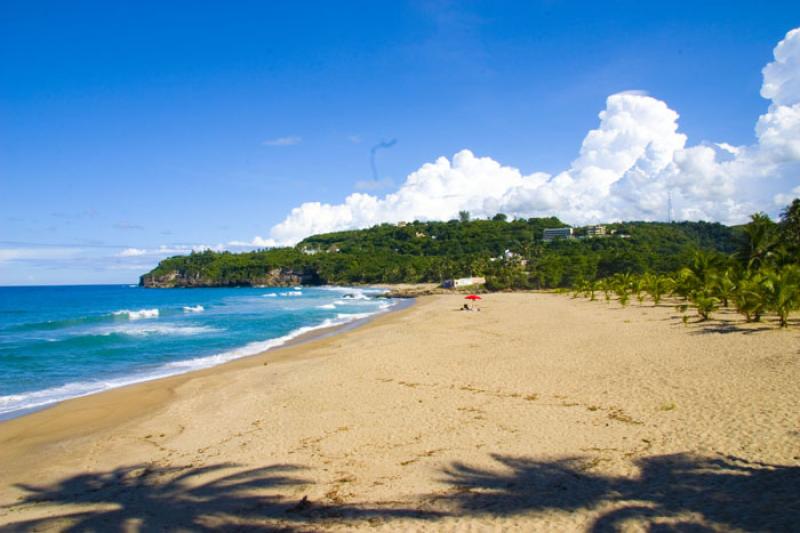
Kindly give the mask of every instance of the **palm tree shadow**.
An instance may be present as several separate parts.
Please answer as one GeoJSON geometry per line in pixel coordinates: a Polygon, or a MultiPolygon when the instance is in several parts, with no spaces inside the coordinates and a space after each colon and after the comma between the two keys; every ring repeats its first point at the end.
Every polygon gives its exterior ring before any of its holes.
{"type": "Polygon", "coordinates": [[[567,458],[546,462],[493,454],[493,458],[511,472],[507,474],[500,474],[494,471],[474,468],[459,462],[453,464],[444,470],[445,480],[457,490],[445,499],[450,499],[450,509],[460,513],[514,515],[522,512],[552,509],[573,510],[592,505],[602,500],[612,489],[609,479],[594,475],[584,470],[583,460],[579,458],[567,458]]]}
{"type": "Polygon", "coordinates": [[[735,324],[723,322],[710,322],[709,322],[702,325],[697,329],[691,332],[692,335],[721,334],[740,333],[745,335],[749,335],[769,331],[773,331],[777,328],[764,325],[760,326],[742,327],[735,324]]]}
{"type": "Polygon", "coordinates": [[[278,490],[290,490],[296,494],[311,486],[309,481],[295,475],[303,469],[293,465],[279,465],[243,470],[231,462],[201,467],[160,467],[137,465],[118,468],[109,472],[95,472],[76,475],[45,487],[21,484],[16,486],[27,492],[14,506],[53,505],[64,507],[77,507],[76,512],[69,512],[13,523],[4,527],[3,531],[28,531],[54,527],[61,531],[123,531],[132,526],[137,530],[175,530],[207,531],[230,530],[286,531],[305,530],[315,523],[333,520],[364,519],[385,519],[404,516],[426,518],[434,515],[411,509],[352,506],[310,501],[306,498],[285,498],[278,490]]]}
{"type": "Polygon", "coordinates": [[[594,532],[618,531],[629,520],[645,521],[650,531],[710,531],[714,528],[768,531],[791,531],[800,523],[800,502],[795,494],[800,484],[800,467],[748,462],[735,457],[707,458],[679,454],[643,458],[635,462],[641,472],[637,478],[615,477],[592,472],[593,463],[576,458],[542,461],[498,455],[492,456],[503,468],[503,472],[472,468],[458,462],[444,470],[445,480],[456,489],[442,498],[450,514],[516,515],[533,511],[591,509],[602,505],[615,504],[612,511],[602,513],[588,528],[594,532]]]}

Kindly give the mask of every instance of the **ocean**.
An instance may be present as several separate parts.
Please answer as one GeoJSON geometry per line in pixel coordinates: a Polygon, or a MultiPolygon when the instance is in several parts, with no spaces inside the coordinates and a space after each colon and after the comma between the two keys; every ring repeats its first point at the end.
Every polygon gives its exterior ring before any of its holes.
{"type": "Polygon", "coordinates": [[[296,337],[315,330],[350,323],[390,309],[397,301],[381,297],[384,291],[377,289],[335,287],[172,289],[148,289],[126,285],[86,286],[0,287],[0,419],[13,417],[64,400],[134,383],[182,373],[219,364],[279,346],[296,337]]]}

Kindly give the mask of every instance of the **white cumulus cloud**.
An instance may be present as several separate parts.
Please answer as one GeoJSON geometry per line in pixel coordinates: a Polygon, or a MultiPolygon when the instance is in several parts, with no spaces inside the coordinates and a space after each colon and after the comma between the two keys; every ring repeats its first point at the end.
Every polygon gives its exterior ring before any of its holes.
{"type": "Polygon", "coordinates": [[[765,66],[762,72],[764,80],[760,94],[765,98],[773,101],[775,105],[790,106],[800,103],[800,54],[800,28],[795,28],[787,33],[786,37],[774,49],[774,61],[765,66]]]}
{"type": "Polygon", "coordinates": [[[228,247],[237,248],[267,248],[274,247],[278,244],[272,239],[266,239],[259,236],[255,236],[251,241],[240,241],[236,240],[227,242],[228,247]]]}
{"type": "Polygon", "coordinates": [[[774,203],[778,206],[786,206],[792,202],[796,198],[800,198],[800,186],[793,189],[789,194],[781,193],[775,195],[774,199],[774,203]]]}
{"type": "Polygon", "coordinates": [[[573,225],[626,219],[665,220],[670,199],[675,219],[702,219],[733,223],[744,222],[751,212],[773,209],[775,202],[785,203],[800,191],[796,186],[800,177],[800,28],[790,31],[774,50],[774,60],[763,69],[764,80],[761,95],[769,101],[769,107],[755,125],[755,143],[738,147],[722,141],[687,146],[687,136],[679,131],[679,115],[664,102],[641,91],[627,91],[609,96],[597,127],[586,134],[577,157],[566,170],[553,175],[540,172],[527,174],[487,157],[479,157],[465,149],[450,158],[441,157],[411,173],[395,192],[380,196],[355,192],[338,205],[310,201],[292,209],[286,218],[272,228],[268,238],[256,237],[250,244],[293,244],[311,234],[365,227],[384,222],[451,219],[464,209],[477,218],[502,212],[519,217],[556,215],[573,225]]]}

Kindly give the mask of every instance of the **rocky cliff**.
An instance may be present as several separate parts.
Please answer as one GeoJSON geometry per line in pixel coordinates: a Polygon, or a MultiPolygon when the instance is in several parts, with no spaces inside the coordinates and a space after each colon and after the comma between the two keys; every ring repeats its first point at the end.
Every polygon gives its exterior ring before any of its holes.
{"type": "Polygon", "coordinates": [[[140,286],[148,288],[190,288],[213,287],[257,286],[276,287],[282,287],[300,285],[320,285],[320,279],[315,271],[308,269],[299,271],[288,268],[274,268],[262,273],[255,274],[246,278],[220,280],[206,276],[196,272],[188,272],[176,270],[171,270],[160,274],[149,273],[140,277],[140,286]]]}

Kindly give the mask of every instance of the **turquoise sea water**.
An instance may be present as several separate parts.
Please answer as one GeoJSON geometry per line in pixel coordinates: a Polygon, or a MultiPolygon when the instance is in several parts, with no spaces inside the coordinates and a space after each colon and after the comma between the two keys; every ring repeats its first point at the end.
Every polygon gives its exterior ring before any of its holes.
{"type": "Polygon", "coordinates": [[[216,365],[278,346],[304,333],[325,327],[349,323],[389,309],[397,302],[380,297],[381,289],[333,287],[310,288],[154,289],[115,285],[105,286],[0,287],[0,418],[7,418],[63,400],[133,383],[216,365]]]}

